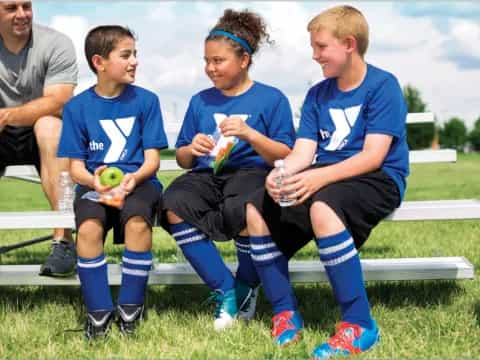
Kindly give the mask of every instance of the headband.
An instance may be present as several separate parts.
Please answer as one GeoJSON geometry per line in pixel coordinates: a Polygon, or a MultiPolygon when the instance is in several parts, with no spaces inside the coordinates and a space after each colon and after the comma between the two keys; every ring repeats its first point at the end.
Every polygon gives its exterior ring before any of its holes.
{"type": "Polygon", "coordinates": [[[245,40],[229,32],[222,30],[214,30],[209,33],[209,36],[218,35],[220,35],[228,38],[236,42],[242,46],[250,55],[253,53],[252,49],[245,40]]]}

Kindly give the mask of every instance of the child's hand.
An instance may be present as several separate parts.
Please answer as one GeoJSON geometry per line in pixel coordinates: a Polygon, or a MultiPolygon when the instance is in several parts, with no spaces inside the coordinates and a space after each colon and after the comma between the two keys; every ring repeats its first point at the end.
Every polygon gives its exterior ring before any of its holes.
{"type": "Polygon", "coordinates": [[[273,200],[278,203],[280,198],[280,188],[279,188],[275,179],[278,175],[276,169],[273,169],[269,174],[266,179],[265,184],[266,189],[268,193],[273,200]]]}
{"type": "Polygon", "coordinates": [[[121,184],[118,186],[125,194],[125,196],[132,192],[135,188],[137,184],[136,183],[135,177],[131,173],[127,173],[122,180],[121,184]]]}
{"type": "Polygon", "coordinates": [[[105,193],[111,190],[113,188],[111,187],[102,185],[100,179],[100,175],[107,167],[107,165],[102,165],[95,169],[94,174],[94,190],[101,194],[105,193]]]}
{"type": "Polygon", "coordinates": [[[207,155],[212,151],[215,145],[214,141],[208,136],[204,134],[200,133],[193,138],[191,145],[191,152],[193,156],[198,156],[196,157],[207,155]]]}
{"type": "Polygon", "coordinates": [[[246,141],[249,135],[252,130],[241,117],[237,116],[230,116],[226,118],[219,124],[219,128],[222,134],[227,137],[230,136],[235,136],[242,140],[246,141]]]}
{"type": "Polygon", "coordinates": [[[293,198],[298,198],[294,205],[300,205],[311,196],[328,184],[324,180],[324,176],[322,176],[322,169],[320,168],[318,169],[313,169],[301,172],[284,179],[282,191],[286,193],[291,193],[293,198]]]}

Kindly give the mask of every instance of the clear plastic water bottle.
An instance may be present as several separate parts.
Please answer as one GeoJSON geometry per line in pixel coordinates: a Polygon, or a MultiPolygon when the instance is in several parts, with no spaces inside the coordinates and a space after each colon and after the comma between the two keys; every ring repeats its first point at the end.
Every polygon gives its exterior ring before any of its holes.
{"type": "Polygon", "coordinates": [[[62,212],[73,212],[73,203],[75,194],[74,191],[73,182],[68,172],[66,171],[62,171],[59,178],[58,199],[58,210],[62,212]]]}
{"type": "MultiPolygon", "coordinates": [[[[285,164],[284,160],[275,160],[274,164],[276,173],[275,180],[278,188],[280,189],[282,188],[284,179],[289,176],[288,172],[286,171],[285,164]]],[[[287,207],[293,205],[297,200],[291,196],[294,193],[292,192],[288,193],[282,193],[279,200],[279,205],[282,207],[287,207]]]]}

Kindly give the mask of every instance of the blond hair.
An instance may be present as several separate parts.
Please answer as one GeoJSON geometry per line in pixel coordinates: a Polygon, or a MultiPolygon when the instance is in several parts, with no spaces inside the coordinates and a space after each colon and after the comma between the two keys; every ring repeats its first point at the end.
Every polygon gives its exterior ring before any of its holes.
{"type": "Polygon", "coordinates": [[[315,16],[308,24],[306,29],[310,32],[315,32],[321,30],[326,30],[331,31],[334,36],[339,39],[342,40],[348,36],[352,36],[356,39],[358,52],[362,59],[367,50],[369,41],[369,29],[367,21],[361,12],[357,9],[351,6],[345,5],[341,5],[326,10],[315,16]]]}

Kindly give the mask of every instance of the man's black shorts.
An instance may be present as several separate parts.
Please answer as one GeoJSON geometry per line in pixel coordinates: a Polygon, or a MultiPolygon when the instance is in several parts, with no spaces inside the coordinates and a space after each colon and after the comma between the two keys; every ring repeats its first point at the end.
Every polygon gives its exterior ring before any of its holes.
{"type": "Polygon", "coordinates": [[[153,226],[157,215],[158,209],[161,205],[161,193],[153,183],[146,181],[136,187],[133,192],[126,197],[124,206],[121,210],[86,199],[80,199],[85,192],[92,190],[81,185],[76,193],[74,205],[76,228],[78,229],[85,220],[94,218],[99,220],[103,226],[104,230],[104,241],[108,231],[113,228],[114,230],[114,243],[124,243],[124,229],[125,225],[130,218],[134,216],[142,216],[148,225],[153,226]]]}
{"type": "Polygon", "coordinates": [[[6,166],[13,165],[35,165],[35,166],[40,174],[40,161],[39,150],[33,130],[33,128],[29,127],[15,128],[8,126],[0,132],[0,175],[6,166]]]}

